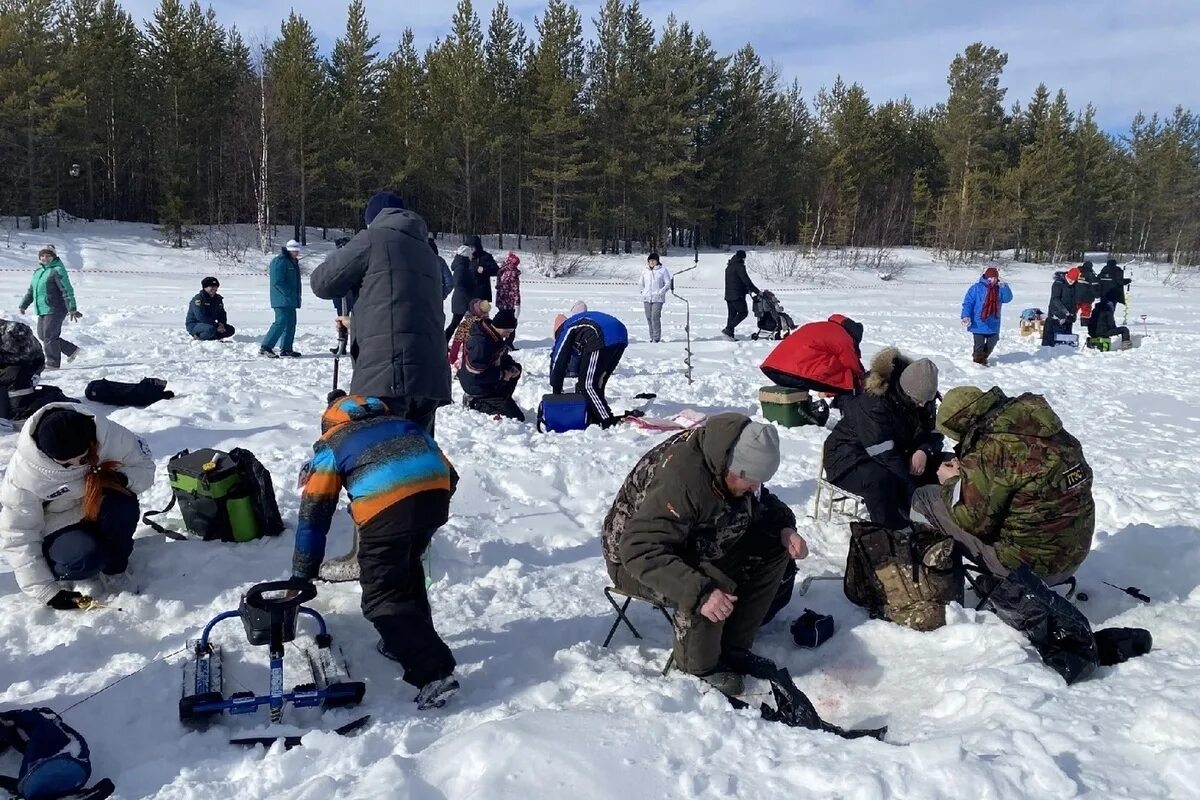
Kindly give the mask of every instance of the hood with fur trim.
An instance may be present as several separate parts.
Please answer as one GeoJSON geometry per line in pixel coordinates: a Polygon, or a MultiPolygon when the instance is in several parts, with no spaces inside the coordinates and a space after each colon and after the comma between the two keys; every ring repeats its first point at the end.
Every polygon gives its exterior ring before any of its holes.
{"type": "Polygon", "coordinates": [[[914,360],[904,355],[896,347],[889,347],[878,352],[871,360],[868,373],[865,380],[864,391],[868,394],[881,398],[886,396],[890,387],[896,383],[901,372],[914,360]]]}

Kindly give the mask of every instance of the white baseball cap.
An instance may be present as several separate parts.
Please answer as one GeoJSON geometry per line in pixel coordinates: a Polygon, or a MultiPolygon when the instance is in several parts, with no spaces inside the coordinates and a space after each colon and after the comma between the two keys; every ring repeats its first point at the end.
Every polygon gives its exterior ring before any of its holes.
{"type": "Polygon", "coordinates": [[[299,252],[301,249],[301,243],[294,239],[291,239],[286,243],[285,248],[289,251],[299,252]]]}

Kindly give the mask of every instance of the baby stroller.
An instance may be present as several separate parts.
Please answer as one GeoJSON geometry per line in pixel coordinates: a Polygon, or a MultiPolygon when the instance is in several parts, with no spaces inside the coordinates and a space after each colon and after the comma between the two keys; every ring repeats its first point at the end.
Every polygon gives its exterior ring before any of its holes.
{"type": "Polygon", "coordinates": [[[783,306],[772,292],[765,290],[753,299],[753,312],[756,318],[758,330],[750,335],[752,339],[780,340],[786,337],[796,326],[792,318],[784,310],[783,306]]]}

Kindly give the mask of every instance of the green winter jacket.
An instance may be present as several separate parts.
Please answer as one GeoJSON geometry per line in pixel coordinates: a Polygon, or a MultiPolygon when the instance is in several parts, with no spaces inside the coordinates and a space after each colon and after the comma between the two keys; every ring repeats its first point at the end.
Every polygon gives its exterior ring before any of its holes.
{"type": "Polygon", "coordinates": [[[728,495],[724,480],[733,446],[749,419],[740,413],[722,413],[709,418],[705,425],[673,436],[644,455],[625,480],[603,525],[602,546],[610,574],[618,565],[649,591],[685,613],[694,613],[713,588],[736,592],[736,585],[714,565],[745,535],[769,535],[779,544],[779,531],[796,525],[793,511],[764,487],[759,498],[749,495],[739,498],[728,495]]]}
{"type": "Polygon", "coordinates": [[[999,561],[1012,569],[1025,562],[1041,577],[1074,572],[1090,551],[1094,528],[1095,508],[1092,496],[1092,470],[1085,460],[1080,442],[1064,430],[1061,421],[1042,396],[1026,393],[1012,400],[996,386],[944,422],[942,427],[959,438],[960,477],[943,486],[946,501],[958,526],[994,547],[999,561]]]}
{"type": "Polygon", "coordinates": [[[58,256],[45,265],[39,265],[33,275],[31,283],[19,307],[24,311],[33,305],[37,316],[77,311],[73,288],[70,282],[66,268],[58,256]]]}

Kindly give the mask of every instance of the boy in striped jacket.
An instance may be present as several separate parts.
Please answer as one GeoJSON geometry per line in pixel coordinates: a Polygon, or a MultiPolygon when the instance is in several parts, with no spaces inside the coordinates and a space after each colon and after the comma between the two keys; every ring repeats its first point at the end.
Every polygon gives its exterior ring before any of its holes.
{"type": "Polygon", "coordinates": [[[448,519],[450,498],[457,482],[457,473],[425,429],[392,413],[380,398],[335,393],[322,418],[322,437],[313,445],[314,455],[302,473],[303,490],[293,561],[293,576],[308,579],[316,578],[324,558],[327,536],[343,487],[351,500],[349,510],[358,531],[362,613],[380,633],[379,653],[403,665],[405,681],[420,689],[415,699],[419,709],[440,708],[460,686],[454,676],[455,659],[434,628],[421,559],[435,533],[448,519]]]}

